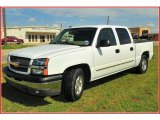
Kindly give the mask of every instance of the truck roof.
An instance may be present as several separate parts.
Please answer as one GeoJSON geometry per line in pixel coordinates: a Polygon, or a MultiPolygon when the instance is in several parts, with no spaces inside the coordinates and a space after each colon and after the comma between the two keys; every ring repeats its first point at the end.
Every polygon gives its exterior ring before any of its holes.
{"type": "Polygon", "coordinates": [[[108,27],[114,27],[127,28],[126,26],[113,25],[86,25],[82,26],[74,26],[70,28],[78,28],[91,27],[99,28],[108,27]]]}

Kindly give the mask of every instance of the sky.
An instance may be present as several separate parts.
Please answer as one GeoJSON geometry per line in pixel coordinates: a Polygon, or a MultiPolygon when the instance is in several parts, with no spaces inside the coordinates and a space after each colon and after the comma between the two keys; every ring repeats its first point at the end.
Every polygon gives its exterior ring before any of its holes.
{"type": "Polygon", "coordinates": [[[68,28],[69,26],[90,25],[100,25],[107,24],[107,18],[109,15],[109,24],[112,25],[121,25],[129,27],[146,26],[152,27],[151,28],[151,32],[153,33],[157,33],[158,31],[158,9],[156,8],[6,8],[6,15],[7,25],[8,27],[19,26],[45,26],[54,27],[59,26],[62,24],[63,28],[68,28]]]}

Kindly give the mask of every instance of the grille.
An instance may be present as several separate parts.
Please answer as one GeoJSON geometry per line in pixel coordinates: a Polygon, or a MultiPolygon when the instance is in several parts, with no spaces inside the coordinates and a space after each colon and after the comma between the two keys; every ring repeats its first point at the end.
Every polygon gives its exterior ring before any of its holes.
{"type": "Polygon", "coordinates": [[[20,67],[15,67],[12,65],[10,65],[10,69],[11,68],[17,71],[26,72],[28,71],[28,68],[20,67]]]}
{"type": "Polygon", "coordinates": [[[10,64],[10,67],[15,70],[17,71],[26,72],[28,71],[28,68],[27,67],[29,66],[30,60],[29,58],[20,57],[14,56],[10,56],[10,61],[13,62],[17,62],[19,65],[19,67],[15,67],[15,66],[10,64]]]}
{"type": "Polygon", "coordinates": [[[24,66],[28,67],[30,62],[30,59],[28,58],[18,57],[14,56],[10,56],[10,61],[14,62],[18,62],[20,66],[24,66]]]}

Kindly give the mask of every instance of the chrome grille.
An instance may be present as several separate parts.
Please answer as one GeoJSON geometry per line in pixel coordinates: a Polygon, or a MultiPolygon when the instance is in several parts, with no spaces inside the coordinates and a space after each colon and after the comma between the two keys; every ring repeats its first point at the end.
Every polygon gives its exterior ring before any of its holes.
{"type": "Polygon", "coordinates": [[[23,72],[27,72],[28,71],[28,67],[30,62],[30,59],[28,58],[20,57],[14,56],[10,56],[10,61],[13,62],[18,63],[19,66],[18,67],[11,64],[10,63],[10,68],[17,71],[23,72]]]}
{"type": "Polygon", "coordinates": [[[28,68],[20,67],[16,67],[12,65],[10,65],[10,69],[11,68],[17,71],[26,72],[28,71],[28,68]]]}

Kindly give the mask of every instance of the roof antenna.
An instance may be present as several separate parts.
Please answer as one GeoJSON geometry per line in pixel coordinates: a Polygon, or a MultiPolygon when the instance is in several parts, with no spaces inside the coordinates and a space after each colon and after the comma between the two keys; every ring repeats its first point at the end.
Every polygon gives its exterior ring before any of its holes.
{"type": "Polygon", "coordinates": [[[108,15],[107,21],[107,25],[109,25],[109,17],[108,15]]]}

